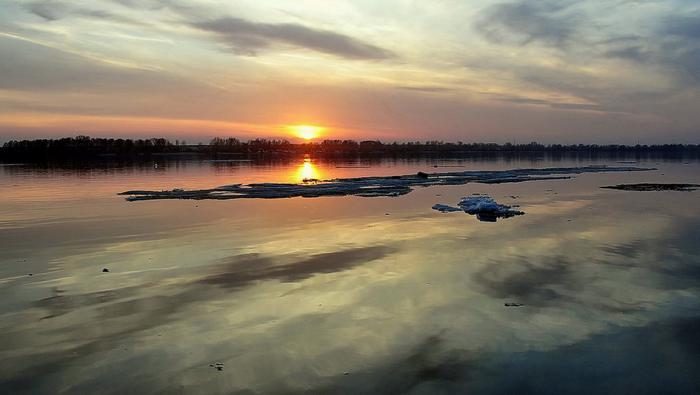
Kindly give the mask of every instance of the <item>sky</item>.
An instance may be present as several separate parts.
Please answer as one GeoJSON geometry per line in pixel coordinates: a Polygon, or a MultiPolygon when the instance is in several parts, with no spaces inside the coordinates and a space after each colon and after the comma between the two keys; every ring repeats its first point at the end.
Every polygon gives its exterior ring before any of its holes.
{"type": "Polygon", "coordinates": [[[23,1],[0,0],[0,140],[79,135],[119,137],[164,137],[206,142],[210,137],[290,137],[289,125],[317,125],[325,128],[321,138],[379,139],[385,141],[427,140],[496,142],[595,143],[700,143],[700,1],[694,0],[461,0],[238,0],[157,0],[23,1]]]}

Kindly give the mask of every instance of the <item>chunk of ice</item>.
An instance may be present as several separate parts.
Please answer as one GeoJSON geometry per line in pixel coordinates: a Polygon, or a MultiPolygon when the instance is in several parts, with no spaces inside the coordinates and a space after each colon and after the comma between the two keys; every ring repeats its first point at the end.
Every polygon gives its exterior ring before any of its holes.
{"type": "Polygon", "coordinates": [[[495,222],[499,218],[508,218],[519,215],[523,215],[524,211],[514,210],[513,206],[505,205],[497,203],[491,196],[475,194],[461,199],[457,207],[440,204],[435,204],[432,208],[443,213],[448,212],[464,211],[466,213],[477,216],[480,221],[491,222],[495,222]]]}
{"type": "Polygon", "coordinates": [[[436,204],[431,208],[433,209],[444,213],[449,212],[451,212],[464,211],[460,208],[441,204],[436,204]]]}

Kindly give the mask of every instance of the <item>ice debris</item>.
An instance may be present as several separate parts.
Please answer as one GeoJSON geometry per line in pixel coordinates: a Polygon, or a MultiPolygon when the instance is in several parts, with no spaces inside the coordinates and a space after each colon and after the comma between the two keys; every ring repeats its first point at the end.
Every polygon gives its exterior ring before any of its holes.
{"type": "Polygon", "coordinates": [[[451,212],[464,211],[460,208],[446,205],[442,204],[436,204],[432,207],[432,209],[445,213],[447,212],[451,212]]]}
{"type": "Polygon", "coordinates": [[[486,195],[475,195],[462,198],[456,207],[441,204],[437,204],[432,207],[435,210],[443,212],[450,212],[463,211],[468,214],[475,215],[480,221],[491,222],[495,222],[499,218],[508,218],[519,215],[523,215],[525,213],[515,209],[511,206],[497,203],[494,199],[486,195]]]}
{"type": "Polygon", "coordinates": [[[573,167],[530,169],[519,169],[496,171],[470,171],[439,173],[429,173],[419,172],[414,174],[397,176],[348,178],[343,179],[321,180],[297,184],[285,183],[273,183],[235,184],[210,189],[190,190],[175,189],[166,191],[133,190],[120,193],[129,201],[168,199],[215,199],[219,200],[230,199],[255,198],[273,199],[278,198],[334,196],[387,197],[404,195],[410,193],[414,187],[461,185],[471,182],[494,184],[544,180],[570,179],[573,174],[608,172],[623,172],[655,170],[649,168],[625,167],[587,166],[589,167],[573,167]]]}

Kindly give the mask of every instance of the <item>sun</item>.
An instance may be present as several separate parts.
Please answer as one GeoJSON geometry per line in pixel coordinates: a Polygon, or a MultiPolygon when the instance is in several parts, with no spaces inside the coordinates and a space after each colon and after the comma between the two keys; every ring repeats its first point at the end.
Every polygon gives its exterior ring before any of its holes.
{"type": "Polygon", "coordinates": [[[325,128],[314,125],[302,124],[300,125],[291,125],[287,127],[293,134],[305,140],[310,140],[319,137],[320,134],[325,131],[325,128]]]}

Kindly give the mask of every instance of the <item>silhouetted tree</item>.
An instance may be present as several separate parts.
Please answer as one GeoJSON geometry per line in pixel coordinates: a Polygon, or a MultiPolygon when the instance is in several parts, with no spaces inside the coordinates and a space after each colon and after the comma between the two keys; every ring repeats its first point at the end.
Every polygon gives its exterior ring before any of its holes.
{"type": "Polygon", "coordinates": [[[364,155],[369,156],[383,155],[404,156],[429,155],[462,155],[470,153],[491,154],[523,154],[537,152],[558,155],[569,153],[591,155],[645,155],[650,153],[679,156],[688,155],[700,156],[700,145],[667,144],[661,145],[609,145],[585,144],[569,145],[554,144],[546,145],[536,142],[524,144],[507,143],[503,144],[475,142],[471,143],[458,142],[456,143],[434,140],[423,142],[394,142],[386,144],[376,140],[367,140],[358,142],[351,140],[326,140],[319,142],[307,142],[294,144],[284,139],[270,139],[258,138],[244,142],[232,137],[212,139],[208,145],[187,145],[185,141],[176,140],[174,144],[165,138],[133,139],[92,138],[83,135],[70,138],[9,141],[0,148],[0,161],[31,161],[75,159],[96,159],[104,157],[136,158],[159,154],[182,153],[219,155],[224,154],[253,155],[289,155],[312,154],[322,156],[364,155]]]}

